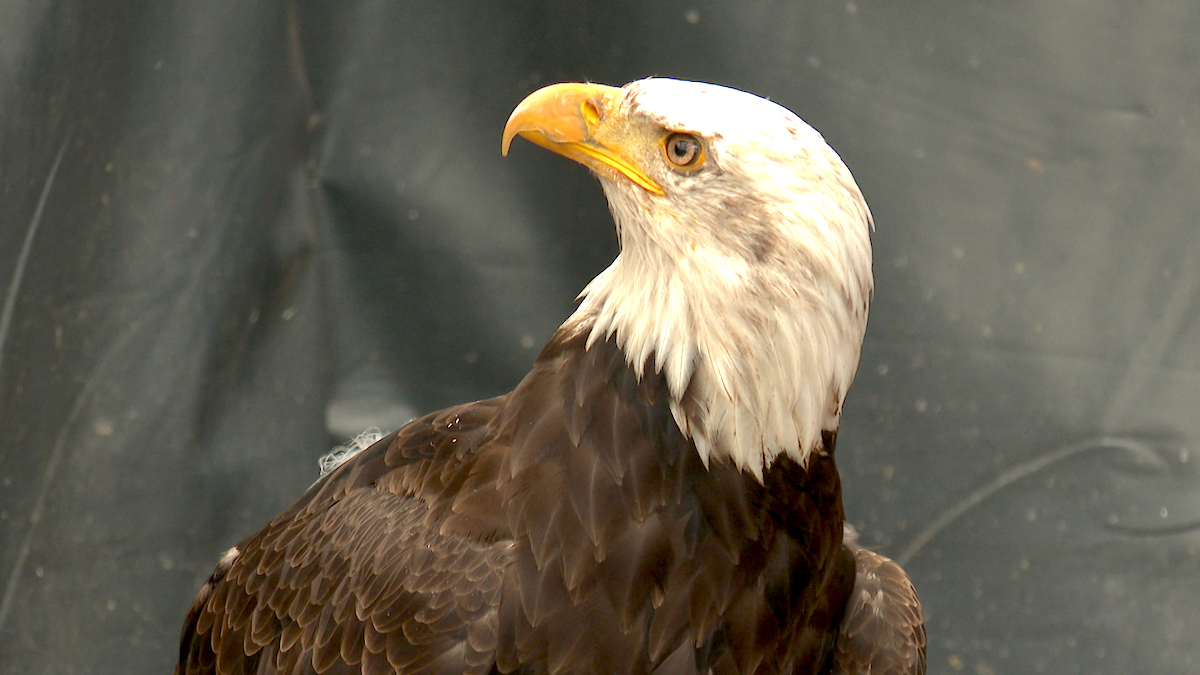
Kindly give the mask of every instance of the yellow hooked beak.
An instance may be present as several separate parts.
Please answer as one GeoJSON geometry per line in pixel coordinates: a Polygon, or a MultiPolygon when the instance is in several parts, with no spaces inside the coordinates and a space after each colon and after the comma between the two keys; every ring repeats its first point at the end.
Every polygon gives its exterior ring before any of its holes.
{"type": "Polygon", "coordinates": [[[612,180],[628,179],[652,194],[665,196],[663,188],[628,157],[630,153],[623,146],[631,135],[613,127],[622,124],[612,115],[622,95],[622,89],[603,85],[584,83],[564,83],[547,86],[536,91],[523,100],[512,113],[503,131],[502,154],[507,155],[512,139],[519,135],[542,147],[574,160],[612,180]]]}

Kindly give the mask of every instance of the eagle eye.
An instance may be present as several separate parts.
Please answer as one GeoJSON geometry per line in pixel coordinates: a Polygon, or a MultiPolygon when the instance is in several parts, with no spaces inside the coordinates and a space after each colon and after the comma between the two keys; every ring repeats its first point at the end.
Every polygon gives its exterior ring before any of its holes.
{"type": "Polygon", "coordinates": [[[667,159],[674,167],[682,169],[692,169],[702,164],[705,158],[704,147],[695,136],[685,133],[672,133],[666,137],[663,143],[664,153],[667,159]]]}

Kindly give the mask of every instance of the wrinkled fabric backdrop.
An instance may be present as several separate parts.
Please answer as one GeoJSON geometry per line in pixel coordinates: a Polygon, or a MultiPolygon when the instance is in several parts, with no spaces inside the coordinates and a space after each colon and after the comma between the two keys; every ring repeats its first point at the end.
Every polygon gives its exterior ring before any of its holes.
{"type": "Polygon", "coordinates": [[[162,673],[171,670],[184,611],[221,552],[264,524],[315,480],[317,457],[368,426],[391,428],[434,408],[509,391],[585,285],[617,252],[602,191],[581,167],[522,143],[502,159],[499,134],[512,107],[538,86],[567,79],[619,84],[652,74],[717,82],[763,95],[790,107],[822,132],[854,172],[874,212],[876,293],[857,381],[847,403],[838,451],[848,515],[867,543],[905,563],[927,607],[931,673],[1174,673],[1200,670],[1200,446],[1200,10],[1194,0],[1037,2],[814,0],[802,2],[231,2],[0,2],[0,673],[162,673]]]}

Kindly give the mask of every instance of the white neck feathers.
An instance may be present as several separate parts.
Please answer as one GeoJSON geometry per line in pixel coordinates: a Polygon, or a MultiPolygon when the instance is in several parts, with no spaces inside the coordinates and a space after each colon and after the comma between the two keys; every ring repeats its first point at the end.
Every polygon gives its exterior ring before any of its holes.
{"type": "Polygon", "coordinates": [[[816,191],[797,184],[788,204],[772,201],[745,205],[721,223],[686,222],[696,215],[655,208],[635,193],[604,180],[623,249],[618,258],[583,290],[581,305],[566,325],[590,332],[588,346],[612,336],[639,377],[649,370],[664,374],[672,396],[672,414],[683,433],[692,439],[704,462],[726,460],[759,478],[780,454],[802,463],[822,447],[822,430],[837,430],[843,402],[857,367],[871,290],[870,215],[847,169],[833,157],[840,170],[834,191],[826,184],[816,191]],[[745,239],[730,246],[730,237],[745,239]]]}

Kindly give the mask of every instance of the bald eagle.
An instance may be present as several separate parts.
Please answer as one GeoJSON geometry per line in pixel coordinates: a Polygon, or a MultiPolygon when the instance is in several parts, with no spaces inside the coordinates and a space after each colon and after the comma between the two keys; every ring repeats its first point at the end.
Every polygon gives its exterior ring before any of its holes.
{"type": "Polygon", "coordinates": [[[584,289],[578,309],[554,333],[525,378],[508,395],[451,408],[415,420],[337,465],[272,522],[225,554],[189,609],[176,673],[922,673],[926,663],[922,609],[908,577],[894,562],[858,546],[846,532],[834,449],[843,402],[857,367],[872,288],[869,210],[848,169],[818,133],[785,108],[758,97],[716,85],[652,78],[621,87],[558,83],[531,94],[515,109],[503,133],[503,152],[517,135],[585,165],[598,176],[611,207],[621,251],[616,260],[584,289]]]}

